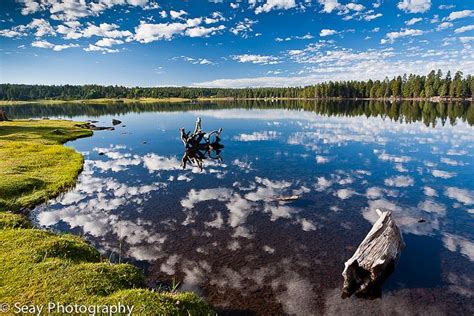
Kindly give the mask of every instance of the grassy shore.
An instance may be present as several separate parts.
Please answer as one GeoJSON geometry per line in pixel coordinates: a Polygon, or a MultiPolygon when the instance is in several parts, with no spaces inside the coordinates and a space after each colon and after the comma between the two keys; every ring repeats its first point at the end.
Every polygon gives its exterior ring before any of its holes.
{"type": "Polygon", "coordinates": [[[72,103],[85,104],[103,104],[126,103],[157,103],[161,102],[166,103],[171,103],[188,102],[192,99],[180,98],[138,98],[134,99],[126,98],[99,98],[99,99],[59,100],[50,100],[46,99],[42,100],[27,100],[23,101],[19,100],[15,101],[0,100],[0,106],[5,105],[11,105],[34,104],[68,104],[72,103]]]}
{"type": "Polygon", "coordinates": [[[79,237],[67,234],[60,235],[34,228],[26,217],[8,211],[30,207],[54,197],[73,185],[82,167],[83,159],[81,155],[71,148],[61,145],[66,141],[80,137],[91,136],[92,132],[71,121],[25,120],[19,121],[0,122],[0,302],[10,304],[47,304],[51,302],[66,304],[83,304],[88,305],[121,303],[134,306],[134,313],[177,315],[207,315],[212,313],[207,304],[193,293],[154,292],[146,288],[144,274],[137,268],[128,264],[112,264],[79,237]]]}

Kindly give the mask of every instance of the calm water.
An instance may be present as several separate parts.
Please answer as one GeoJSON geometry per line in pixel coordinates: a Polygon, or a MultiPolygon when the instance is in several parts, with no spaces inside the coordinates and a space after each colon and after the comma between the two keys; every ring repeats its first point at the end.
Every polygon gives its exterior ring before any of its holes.
{"type": "Polygon", "coordinates": [[[178,280],[182,290],[192,290],[201,294],[221,313],[292,314],[304,315],[327,314],[474,314],[474,126],[474,109],[472,105],[354,103],[303,104],[301,110],[295,103],[195,105],[101,106],[18,107],[6,109],[11,117],[68,117],[80,120],[99,120],[98,125],[110,125],[113,117],[124,122],[113,131],[98,131],[91,137],[67,143],[85,155],[85,165],[76,187],[66,194],[34,210],[32,218],[40,227],[83,235],[94,246],[114,261],[131,262],[144,268],[151,287],[178,280]],[[370,301],[354,298],[340,299],[343,263],[349,258],[375,221],[377,208],[392,210],[402,231],[406,245],[396,270],[384,285],[382,298],[370,301]],[[202,118],[204,131],[223,127],[224,162],[207,161],[204,171],[180,168],[183,146],[179,138],[178,127],[192,129],[197,115],[202,118]],[[298,195],[300,199],[290,202],[278,202],[278,196],[298,195]]]}

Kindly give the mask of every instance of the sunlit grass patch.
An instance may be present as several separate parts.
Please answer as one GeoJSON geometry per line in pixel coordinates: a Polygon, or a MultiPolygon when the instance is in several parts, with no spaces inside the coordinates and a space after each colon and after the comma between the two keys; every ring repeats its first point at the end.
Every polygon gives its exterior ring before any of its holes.
{"type": "Polygon", "coordinates": [[[79,127],[78,123],[70,121],[36,120],[19,120],[19,121],[0,122],[0,211],[10,210],[16,211],[24,207],[28,208],[58,195],[67,188],[73,186],[78,175],[82,169],[83,157],[72,148],[63,146],[62,143],[73,139],[92,135],[92,131],[79,127]]]}
{"type": "Polygon", "coordinates": [[[70,235],[59,235],[49,232],[36,229],[24,229],[0,228],[0,244],[2,248],[0,255],[0,297],[3,303],[38,304],[46,304],[50,302],[66,304],[116,304],[134,305],[134,312],[173,315],[210,315],[211,311],[206,303],[196,295],[192,293],[155,292],[145,288],[145,279],[143,273],[137,268],[128,264],[112,264],[100,256],[98,252],[78,237],[70,235]]]}

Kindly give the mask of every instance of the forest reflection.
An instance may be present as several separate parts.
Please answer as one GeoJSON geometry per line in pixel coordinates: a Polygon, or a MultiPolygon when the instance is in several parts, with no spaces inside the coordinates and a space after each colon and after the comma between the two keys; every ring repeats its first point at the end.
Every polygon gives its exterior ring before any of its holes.
{"type": "Polygon", "coordinates": [[[352,117],[359,116],[387,118],[393,121],[404,123],[422,122],[427,126],[445,125],[447,123],[453,125],[458,121],[466,122],[470,125],[474,125],[474,104],[469,102],[442,102],[436,103],[428,101],[404,101],[398,102],[367,100],[238,100],[234,101],[201,102],[195,103],[188,102],[182,103],[125,103],[103,104],[56,104],[52,105],[36,104],[2,106],[10,119],[40,118],[47,117],[73,117],[80,116],[97,117],[105,115],[118,115],[130,113],[188,111],[197,110],[244,109],[276,109],[303,110],[326,116],[347,116],[352,117]]]}

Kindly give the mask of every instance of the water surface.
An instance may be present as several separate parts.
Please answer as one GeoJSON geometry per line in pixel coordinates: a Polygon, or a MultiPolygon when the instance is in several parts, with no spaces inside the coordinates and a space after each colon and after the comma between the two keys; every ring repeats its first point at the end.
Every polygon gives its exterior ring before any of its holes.
{"type": "Polygon", "coordinates": [[[197,291],[221,313],[290,314],[306,315],[351,313],[356,314],[472,314],[474,287],[474,149],[473,106],[468,104],[342,102],[297,104],[293,103],[235,103],[231,104],[144,105],[94,106],[76,105],[8,108],[9,117],[65,117],[80,120],[98,120],[98,125],[110,125],[113,117],[121,120],[115,131],[96,131],[94,136],[67,143],[85,155],[84,170],[73,190],[33,211],[32,217],[37,225],[53,230],[80,234],[111,260],[137,264],[145,270],[150,287],[180,281],[181,289],[197,291]],[[382,298],[370,301],[354,298],[340,299],[343,264],[350,257],[377,218],[376,208],[391,210],[401,228],[406,245],[396,270],[384,285],[382,298]],[[179,168],[183,148],[177,128],[192,129],[197,116],[202,118],[205,131],[223,127],[224,162],[207,161],[204,170],[179,168]],[[288,202],[278,201],[280,196],[299,195],[298,200],[288,202]]]}

